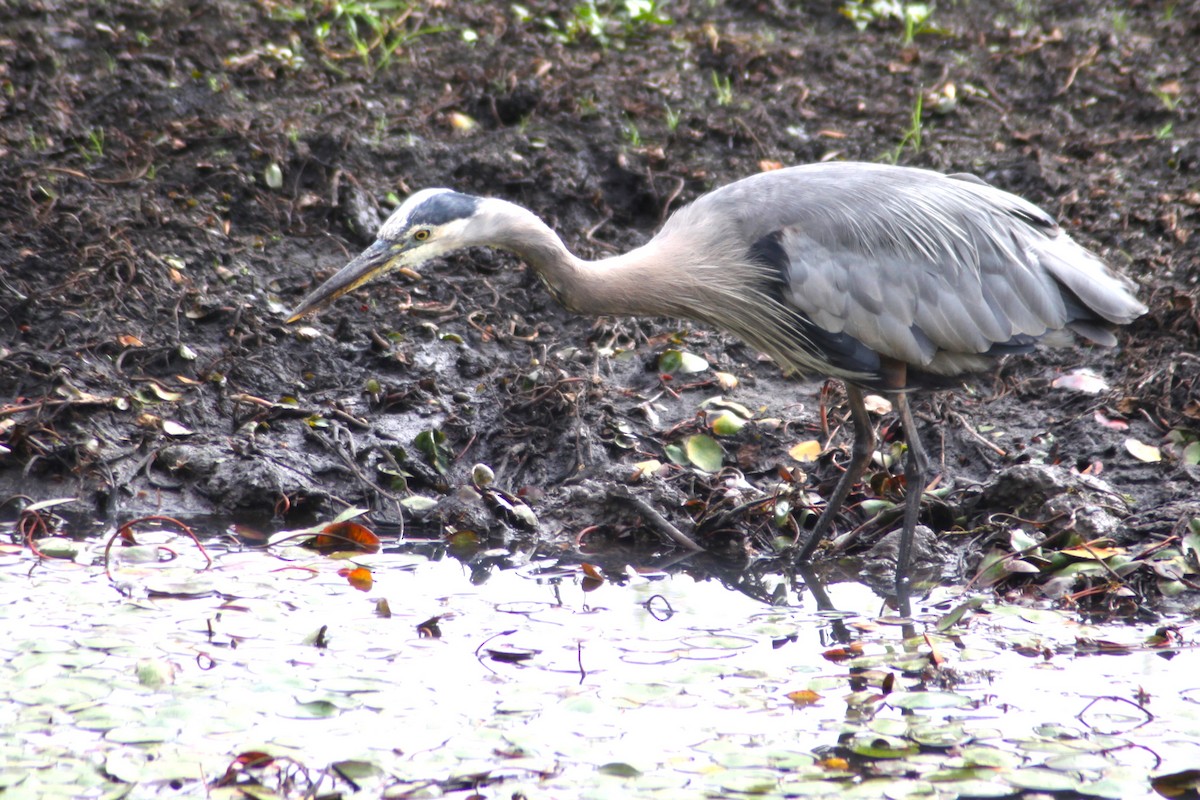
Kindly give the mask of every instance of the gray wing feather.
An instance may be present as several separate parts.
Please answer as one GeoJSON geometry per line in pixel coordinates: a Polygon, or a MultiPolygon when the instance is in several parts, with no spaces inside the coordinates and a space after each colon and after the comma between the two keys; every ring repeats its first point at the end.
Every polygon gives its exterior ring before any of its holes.
{"type": "Polygon", "coordinates": [[[703,197],[693,207],[696,212],[734,220],[746,242],[777,232],[791,263],[787,275],[787,299],[821,328],[851,335],[880,354],[926,366],[939,351],[976,355],[1021,336],[1038,337],[1067,325],[1072,318],[1061,286],[1066,286],[1093,313],[1116,324],[1128,322],[1146,309],[1131,293],[1132,284],[1064,234],[1047,214],[1024,200],[980,182],[957,179],[924,170],[865,164],[820,164],[766,173],[739,181],[703,197]]]}

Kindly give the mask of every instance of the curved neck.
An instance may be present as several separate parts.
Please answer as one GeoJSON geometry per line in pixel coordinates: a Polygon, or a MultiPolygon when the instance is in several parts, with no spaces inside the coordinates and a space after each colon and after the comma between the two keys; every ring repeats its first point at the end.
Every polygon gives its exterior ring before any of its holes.
{"type": "Polygon", "coordinates": [[[656,245],[657,239],[628,253],[592,262],[575,256],[552,229],[529,210],[505,201],[489,199],[484,201],[492,206],[482,218],[487,220],[487,227],[474,233],[476,241],[513,252],[536,271],[557,302],[575,313],[598,315],[635,315],[639,314],[681,316],[677,307],[664,300],[679,292],[679,286],[661,285],[664,279],[685,271],[670,269],[684,265],[667,263],[656,245]]]}
{"type": "MultiPolygon", "coordinates": [[[[648,315],[690,320],[717,327],[733,334],[760,351],[769,354],[787,371],[814,371],[830,375],[829,365],[813,352],[795,311],[778,294],[779,275],[772,266],[758,262],[748,251],[729,220],[688,218],[686,209],[676,214],[650,242],[629,252],[592,262],[581,259],[570,252],[556,233],[530,211],[505,201],[485,200],[496,205],[480,217],[486,225],[472,232],[471,244],[495,246],[513,252],[532,266],[557,301],[572,312],[594,315],[648,315]]],[[[841,370],[834,372],[855,380],[864,374],[841,370]]]]}

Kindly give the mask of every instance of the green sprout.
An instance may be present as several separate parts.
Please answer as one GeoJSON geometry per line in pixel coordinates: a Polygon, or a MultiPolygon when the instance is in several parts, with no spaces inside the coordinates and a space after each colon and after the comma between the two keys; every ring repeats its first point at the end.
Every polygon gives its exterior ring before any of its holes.
{"type": "Polygon", "coordinates": [[[665,121],[669,132],[674,133],[679,127],[681,120],[681,112],[674,110],[668,104],[664,104],[665,114],[665,121]]]}
{"type": "Polygon", "coordinates": [[[861,31],[873,24],[888,21],[898,21],[903,27],[903,45],[907,47],[912,44],[916,36],[925,33],[937,32],[938,28],[932,23],[933,9],[932,4],[922,3],[906,3],[899,0],[850,0],[840,9],[843,15],[850,19],[856,28],[861,31]]]}
{"type": "Polygon", "coordinates": [[[906,147],[911,147],[914,153],[920,153],[922,141],[923,107],[924,92],[918,90],[910,117],[910,125],[904,132],[900,141],[891,155],[891,163],[898,163],[900,157],[906,147]]]}
{"type": "Polygon", "coordinates": [[[719,106],[727,106],[731,104],[733,100],[733,92],[730,78],[721,76],[714,70],[712,73],[712,82],[717,95],[716,99],[719,106]]]}

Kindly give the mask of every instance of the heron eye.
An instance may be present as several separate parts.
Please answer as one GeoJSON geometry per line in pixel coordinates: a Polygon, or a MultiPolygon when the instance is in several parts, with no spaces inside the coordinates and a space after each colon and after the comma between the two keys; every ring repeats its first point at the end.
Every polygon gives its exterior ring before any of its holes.
{"type": "Polygon", "coordinates": [[[427,229],[418,229],[413,235],[414,240],[419,241],[424,241],[428,239],[430,235],[430,231],[427,229]]]}

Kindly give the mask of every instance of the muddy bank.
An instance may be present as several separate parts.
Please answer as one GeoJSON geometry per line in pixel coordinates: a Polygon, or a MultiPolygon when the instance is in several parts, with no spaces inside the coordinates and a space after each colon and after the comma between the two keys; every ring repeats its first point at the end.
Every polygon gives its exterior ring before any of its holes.
{"type": "MultiPolygon", "coordinates": [[[[546,218],[581,256],[596,257],[644,242],[671,210],[714,186],[773,166],[829,159],[886,160],[977,175],[1051,210],[1075,236],[1136,278],[1151,312],[1123,333],[1119,351],[1080,348],[1007,361],[965,393],[930,395],[917,402],[949,493],[925,515],[940,547],[1011,547],[1005,514],[1049,519],[1061,512],[997,488],[997,475],[1029,463],[1097,473],[1115,495],[1115,520],[1096,529],[1127,544],[1168,538],[1198,516],[1199,471],[1183,454],[1200,429],[1197,220],[1200,192],[1195,8],[1144,3],[1116,13],[1103,4],[1054,2],[937,9],[908,42],[900,20],[864,17],[860,31],[836,4],[796,10],[774,3],[664,4],[660,19],[602,3],[585,20],[572,4],[546,4],[536,17],[474,3],[404,11],[379,28],[306,5],[229,3],[141,5],[34,2],[0,8],[0,158],[0,494],[10,515],[28,498],[75,497],[77,511],[104,521],[145,513],[220,514],[287,526],[329,517],[348,504],[372,508],[374,520],[425,532],[474,529],[486,540],[531,536],[570,543],[583,531],[618,541],[661,541],[643,513],[615,495],[629,492],[721,552],[762,553],[789,531],[752,502],[787,486],[798,506],[831,488],[847,445],[838,391],[826,395],[830,423],[821,425],[818,381],[790,381],[736,340],[669,321],[573,317],[556,306],[527,268],[504,254],[481,250],[448,258],[418,282],[400,277],[361,290],[300,327],[283,325],[286,309],[369,241],[374,223],[398,196],[431,185],[517,200],[546,218]],[[719,395],[745,406],[754,420],[722,441],[725,471],[713,474],[670,462],[668,447],[706,429],[702,403],[719,395]],[[525,531],[461,489],[478,461],[494,468],[497,486],[529,503],[540,523],[525,531]],[[708,371],[663,377],[658,358],[672,348],[704,357],[708,371]],[[1054,387],[1054,380],[1075,367],[1091,368],[1108,386],[1094,395],[1054,387]],[[798,464],[787,451],[810,438],[827,445],[816,463],[798,464]],[[1161,448],[1162,461],[1138,460],[1126,439],[1161,448]],[[636,465],[653,458],[668,466],[638,481],[636,465]],[[440,502],[433,510],[404,500],[415,494],[440,502]]],[[[882,466],[853,500],[896,499],[882,466]]],[[[869,504],[847,514],[846,530],[870,518],[869,504]]],[[[866,547],[887,529],[876,523],[856,547],[866,547]]]]}

